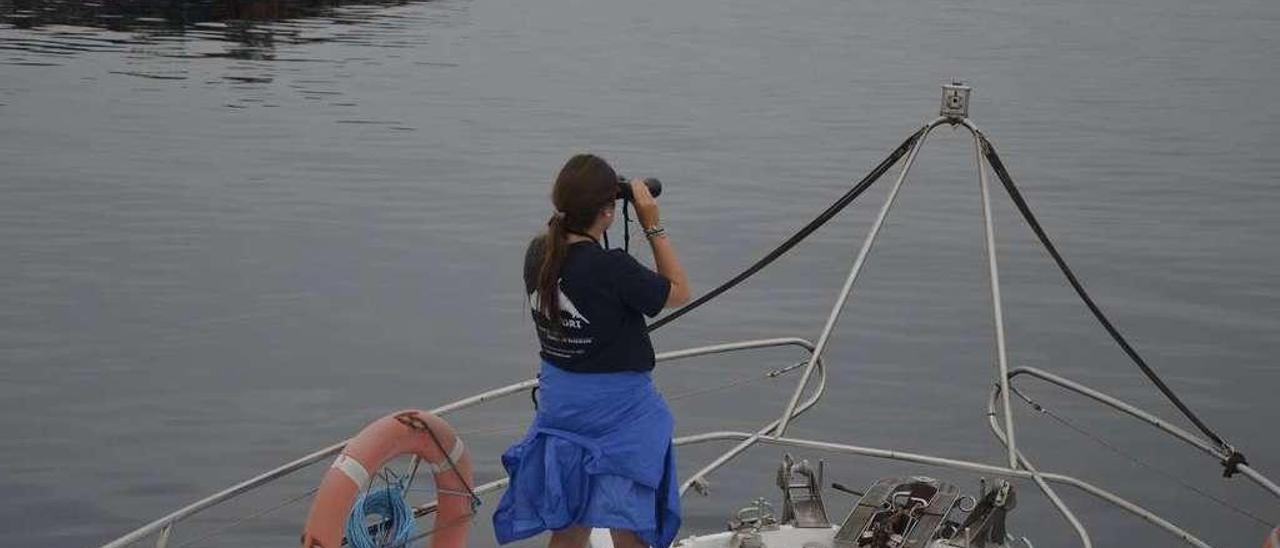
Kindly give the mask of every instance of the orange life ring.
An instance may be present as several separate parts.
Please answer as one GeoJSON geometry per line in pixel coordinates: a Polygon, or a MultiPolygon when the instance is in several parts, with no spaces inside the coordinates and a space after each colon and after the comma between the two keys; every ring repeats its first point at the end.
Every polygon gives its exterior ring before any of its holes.
{"type": "Polygon", "coordinates": [[[431,547],[436,548],[464,548],[473,512],[470,490],[473,483],[473,470],[470,456],[454,429],[441,418],[421,410],[405,410],[382,418],[368,425],[346,444],[342,452],[327,471],[314,498],[301,539],[303,548],[340,548],[345,527],[357,494],[369,486],[370,474],[379,471],[390,460],[398,455],[415,454],[431,466],[438,494],[438,505],[431,547]]]}

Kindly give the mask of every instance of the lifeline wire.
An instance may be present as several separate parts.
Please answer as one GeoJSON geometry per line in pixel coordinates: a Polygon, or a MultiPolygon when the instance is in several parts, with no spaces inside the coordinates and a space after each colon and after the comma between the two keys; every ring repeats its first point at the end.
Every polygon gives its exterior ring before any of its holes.
{"type": "Polygon", "coordinates": [[[1037,411],[1048,416],[1055,421],[1137,465],[1163,476],[1189,490],[1217,503],[1222,506],[1265,526],[1272,525],[1259,516],[1243,508],[1239,507],[1200,489],[1172,473],[1163,470],[1132,455],[1061,416],[1042,404],[1033,400],[1015,387],[1010,386],[1011,392],[1037,411]]]}
{"type": "Polygon", "coordinates": [[[1015,184],[992,144],[983,134],[978,133],[987,160],[1021,214],[1074,290],[1094,316],[1125,353],[1156,386],[1199,430],[1216,443],[1227,456],[1222,460],[1225,467],[1224,476],[1229,477],[1236,472],[1235,464],[1247,464],[1242,454],[1236,451],[1193,413],[1144,360],[1115,327],[1090,296],[1050,239],[1015,184]]]}
{"type": "Polygon", "coordinates": [[[767,371],[762,374],[742,377],[724,384],[689,391],[671,396],[665,399],[669,402],[673,402],[693,397],[722,391],[742,385],[761,381],[779,377],[794,370],[801,368],[807,365],[808,361],[804,360],[792,364],[788,366],[767,371]]]}
{"type": "Polygon", "coordinates": [[[318,492],[319,486],[310,489],[298,495],[285,500],[275,505],[260,510],[237,519],[224,526],[216,528],[206,532],[200,536],[184,542],[176,547],[183,548],[198,544],[228,531],[246,522],[263,517],[307,498],[318,492]]]}
{"type": "Polygon", "coordinates": [[[647,327],[647,333],[656,330],[695,309],[749,278],[787,252],[827,222],[857,198],[902,157],[926,131],[924,127],[910,136],[866,176],[834,203],[784,242],[765,256],[737,275],[694,301],[655,321],[647,327]]]}

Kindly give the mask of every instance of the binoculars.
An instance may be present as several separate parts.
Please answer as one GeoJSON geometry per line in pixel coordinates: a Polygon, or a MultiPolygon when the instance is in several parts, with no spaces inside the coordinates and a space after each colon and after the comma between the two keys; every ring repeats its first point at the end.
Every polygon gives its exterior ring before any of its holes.
{"type": "MultiPolygon", "coordinates": [[[[634,197],[632,192],[632,188],[627,178],[619,176],[617,198],[629,201],[634,201],[634,197]]],[[[643,178],[643,182],[653,197],[658,197],[662,191],[662,184],[657,178],[643,178]]]]}

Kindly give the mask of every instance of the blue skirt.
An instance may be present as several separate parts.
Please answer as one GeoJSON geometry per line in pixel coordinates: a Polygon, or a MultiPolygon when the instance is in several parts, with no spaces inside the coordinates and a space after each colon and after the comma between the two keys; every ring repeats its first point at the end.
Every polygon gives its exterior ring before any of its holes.
{"type": "Polygon", "coordinates": [[[503,454],[502,461],[511,481],[493,516],[494,529],[500,545],[551,530],[577,526],[632,530],[651,546],[665,548],[674,540],[680,525],[678,488],[672,442],[674,419],[648,373],[630,372],[595,374],[572,373],[543,362],[540,378],[540,406],[526,436],[503,454]]]}

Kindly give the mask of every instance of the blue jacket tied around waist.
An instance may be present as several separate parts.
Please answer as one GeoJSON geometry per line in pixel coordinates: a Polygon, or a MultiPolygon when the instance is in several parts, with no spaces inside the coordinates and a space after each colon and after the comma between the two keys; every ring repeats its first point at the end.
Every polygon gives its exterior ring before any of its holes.
{"type": "Polygon", "coordinates": [[[540,378],[540,406],[526,436],[503,454],[502,461],[511,481],[495,512],[493,522],[498,542],[504,544],[550,530],[559,530],[573,525],[632,530],[651,546],[665,548],[673,541],[680,526],[679,499],[672,442],[674,419],[647,372],[572,373],[543,362],[540,378]]]}

